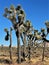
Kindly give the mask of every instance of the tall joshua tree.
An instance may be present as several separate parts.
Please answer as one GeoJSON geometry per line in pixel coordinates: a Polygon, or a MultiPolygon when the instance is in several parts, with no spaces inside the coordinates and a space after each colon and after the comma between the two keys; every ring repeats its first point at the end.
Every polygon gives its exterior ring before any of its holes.
{"type": "Polygon", "coordinates": [[[44,56],[45,46],[44,37],[45,39],[45,29],[42,28],[41,30],[42,34],[43,35],[41,35],[43,39],[42,38],[43,42],[43,47],[42,58],[42,62],[44,60],[44,56]]]}
{"type": "MultiPolygon", "coordinates": [[[[25,28],[26,28],[24,36],[25,34],[24,38],[26,35],[28,39],[31,35],[32,37],[33,26],[31,25],[31,21],[30,20],[26,20],[25,24],[26,24],[25,28]]],[[[28,42],[28,45],[29,49],[28,47],[29,51],[29,61],[30,59],[30,48],[31,42],[28,41],[32,40],[31,39],[27,40],[28,42]]],[[[25,41],[25,40],[24,39],[24,41],[25,41]]],[[[25,45],[24,44],[24,46],[25,46],[25,45]]]]}
{"type": "MultiPolygon", "coordinates": [[[[31,21],[30,20],[26,20],[25,24],[24,27],[25,25],[24,37],[24,52],[27,52],[26,51],[26,45],[27,41],[26,43],[26,37],[28,37],[28,35],[32,32],[33,28],[32,29],[31,21]]],[[[25,53],[25,54],[26,54],[27,53],[25,53]]],[[[24,56],[24,58],[25,58],[25,57],[24,56]]]]}
{"type": "Polygon", "coordinates": [[[19,4],[16,8],[12,5],[11,4],[10,9],[6,8],[5,7],[5,12],[4,17],[8,18],[12,23],[16,33],[17,41],[18,53],[18,61],[20,64],[21,60],[21,56],[20,45],[20,27],[23,23],[25,15],[24,16],[24,12],[19,4]],[[17,21],[18,21],[18,22],[17,23],[17,21]]]}
{"type": "Polygon", "coordinates": [[[24,25],[20,26],[21,38],[23,42],[23,57],[25,61],[26,48],[26,44],[27,42],[26,38],[29,32],[30,33],[31,32],[30,27],[31,29],[31,24],[30,20],[26,20],[23,24],[24,25]],[[23,32],[23,36],[22,34],[23,32]]]}
{"type": "MultiPolygon", "coordinates": [[[[31,23],[31,21],[30,20],[26,20],[25,24],[24,25],[25,29],[24,34],[24,52],[26,55],[25,51],[26,53],[26,42],[27,44],[26,38],[28,35],[32,30],[29,30],[32,28],[31,23]]],[[[25,57],[24,58],[25,60],[25,57]]]]}

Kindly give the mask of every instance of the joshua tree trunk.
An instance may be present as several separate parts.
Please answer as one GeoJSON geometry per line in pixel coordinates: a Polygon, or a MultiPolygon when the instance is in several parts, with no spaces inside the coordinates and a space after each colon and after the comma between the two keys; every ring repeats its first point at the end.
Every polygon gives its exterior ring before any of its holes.
{"type": "Polygon", "coordinates": [[[10,27],[10,47],[9,45],[10,51],[10,58],[12,61],[12,31],[10,27]]]}
{"type": "Polygon", "coordinates": [[[20,40],[20,32],[19,27],[18,25],[16,33],[17,39],[17,46],[18,58],[18,63],[21,63],[21,51],[20,40]]]}
{"type": "Polygon", "coordinates": [[[23,45],[24,45],[23,49],[24,53],[24,61],[25,59],[26,48],[26,34],[24,34],[24,41],[23,45]]]}
{"type": "Polygon", "coordinates": [[[31,55],[31,51],[30,44],[28,44],[28,53],[29,57],[28,55],[29,61],[30,63],[31,55]]]}
{"type": "Polygon", "coordinates": [[[44,43],[43,48],[42,59],[42,61],[44,61],[44,57],[45,45],[45,41],[42,43],[44,43]]]}
{"type": "Polygon", "coordinates": [[[24,34],[24,39],[21,33],[21,37],[23,44],[23,58],[25,61],[25,57],[26,49],[26,34],[24,34]]]}

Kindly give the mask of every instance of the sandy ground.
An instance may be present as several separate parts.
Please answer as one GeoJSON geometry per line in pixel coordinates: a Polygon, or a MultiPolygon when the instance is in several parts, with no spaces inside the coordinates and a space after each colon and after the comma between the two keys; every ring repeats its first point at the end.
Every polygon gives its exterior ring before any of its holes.
{"type": "MultiPolygon", "coordinates": [[[[49,58],[44,57],[46,58],[45,59],[42,63],[41,58],[41,57],[32,58],[30,61],[26,58],[26,61],[24,61],[20,64],[17,63],[16,60],[18,58],[14,57],[13,58],[12,63],[8,63],[0,62],[0,65],[49,65],[49,58]]],[[[0,60],[2,59],[5,60],[5,59],[10,60],[9,57],[6,57],[2,56],[1,55],[0,60]]]]}
{"type": "MultiPolygon", "coordinates": [[[[29,61],[27,57],[25,62],[24,60],[21,64],[18,64],[16,60],[17,60],[16,52],[16,48],[11,49],[13,50],[12,53],[13,54],[12,57],[12,63],[10,63],[9,53],[9,49],[4,47],[3,49],[0,49],[0,65],[49,65],[49,48],[46,48],[45,51],[45,57],[43,63],[42,60],[42,48],[35,49],[34,51],[32,50],[33,51],[32,54],[31,60],[29,61]],[[5,61],[6,61],[6,62],[5,63],[5,61]]],[[[1,48],[1,47],[0,46],[0,48],[1,48]]]]}

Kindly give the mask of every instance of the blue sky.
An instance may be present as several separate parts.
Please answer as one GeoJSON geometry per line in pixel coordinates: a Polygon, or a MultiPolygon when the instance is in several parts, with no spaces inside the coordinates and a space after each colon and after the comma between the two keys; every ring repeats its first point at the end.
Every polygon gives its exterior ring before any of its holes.
{"type": "MultiPolygon", "coordinates": [[[[4,39],[4,38],[6,34],[4,31],[4,28],[6,28],[10,29],[10,26],[12,26],[11,22],[9,22],[11,21],[3,17],[4,9],[6,7],[8,7],[9,8],[11,4],[14,4],[15,8],[18,4],[22,4],[21,5],[23,8],[26,14],[26,19],[29,19],[34,27],[36,29],[40,30],[42,28],[46,28],[44,23],[45,23],[46,20],[49,20],[49,0],[0,0],[0,46],[1,44],[5,45],[9,45],[9,41],[6,42],[4,39]]],[[[11,45],[16,46],[17,42],[15,34],[15,31],[12,31],[12,36],[13,44],[11,45]]]]}

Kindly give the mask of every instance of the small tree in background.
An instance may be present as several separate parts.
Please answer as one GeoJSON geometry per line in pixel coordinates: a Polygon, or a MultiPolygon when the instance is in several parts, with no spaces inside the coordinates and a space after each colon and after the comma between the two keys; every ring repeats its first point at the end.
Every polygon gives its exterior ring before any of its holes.
{"type": "Polygon", "coordinates": [[[7,28],[4,29],[4,31],[8,34],[5,36],[5,40],[8,41],[10,37],[10,43],[9,47],[10,51],[10,58],[12,62],[12,30],[13,30],[11,26],[10,29],[10,34],[7,28]]]}

